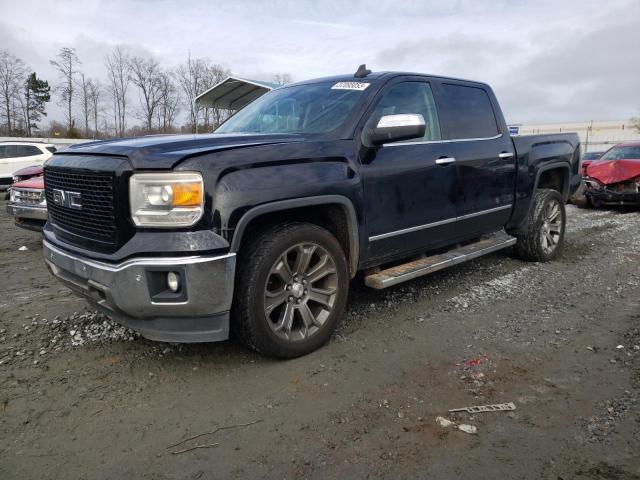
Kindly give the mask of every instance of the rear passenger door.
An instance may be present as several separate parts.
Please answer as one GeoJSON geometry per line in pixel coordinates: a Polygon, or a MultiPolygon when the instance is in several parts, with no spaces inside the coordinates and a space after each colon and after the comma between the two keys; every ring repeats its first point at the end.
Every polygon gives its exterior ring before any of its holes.
{"type": "Polygon", "coordinates": [[[37,146],[31,145],[17,145],[17,156],[12,160],[12,166],[14,172],[22,168],[42,163],[44,159],[45,155],[37,146]]]}
{"type": "Polygon", "coordinates": [[[456,211],[457,218],[456,227],[457,237],[464,239],[500,229],[509,219],[514,198],[516,163],[515,151],[509,133],[501,131],[504,121],[491,91],[480,84],[471,84],[446,81],[441,86],[441,96],[457,168],[456,211]]]}
{"type": "Polygon", "coordinates": [[[14,158],[16,154],[17,148],[15,145],[0,145],[0,178],[11,178],[14,170],[13,165],[14,158]]]}

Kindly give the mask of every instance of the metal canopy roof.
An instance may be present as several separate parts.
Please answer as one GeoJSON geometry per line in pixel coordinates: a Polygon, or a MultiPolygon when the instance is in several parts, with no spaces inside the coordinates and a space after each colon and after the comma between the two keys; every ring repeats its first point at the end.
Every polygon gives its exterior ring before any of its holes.
{"type": "Polygon", "coordinates": [[[201,107],[209,107],[232,110],[238,110],[242,108],[264,94],[278,87],[279,85],[267,82],[246,79],[230,76],[196,97],[195,103],[201,107]]]}

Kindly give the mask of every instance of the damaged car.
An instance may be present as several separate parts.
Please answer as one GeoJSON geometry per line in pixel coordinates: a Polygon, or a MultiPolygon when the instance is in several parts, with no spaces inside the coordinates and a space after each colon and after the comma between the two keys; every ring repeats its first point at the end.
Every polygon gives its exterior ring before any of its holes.
{"type": "Polygon", "coordinates": [[[593,162],[588,166],[584,180],[586,187],[585,195],[590,206],[597,208],[606,205],[627,205],[640,206],[640,142],[620,143],[611,148],[598,160],[593,162]]]}
{"type": "Polygon", "coordinates": [[[42,231],[48,217],[47,207],[45,195],[44,178],[42,174],[42,170],[40,167],[40,174],[17,181],[10,187],[10,198],[6,208],[8,213],[13,216],[16,226],[29,230],[36,231],[42,231]]]}

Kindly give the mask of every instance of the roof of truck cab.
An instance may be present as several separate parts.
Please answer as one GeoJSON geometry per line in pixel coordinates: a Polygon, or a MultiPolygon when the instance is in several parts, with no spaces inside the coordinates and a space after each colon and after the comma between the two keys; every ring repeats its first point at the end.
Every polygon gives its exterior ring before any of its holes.
{"type": "Polygon", "coordinates": [[[353,82],[374,83],[394,77],[401,76],[414,76],[427,77],[440,80],[449,81],[453,81],[471,83],[484,86],[488,86],[486,83],[477,81],[431,74],[415,72],[391,71],[382,71],[378,72],[372,72],[364,77],[355,77],[354,74],[347,74],[310,79],[286,85],[283,88],[300,85],[328,82],[353,82]]]}

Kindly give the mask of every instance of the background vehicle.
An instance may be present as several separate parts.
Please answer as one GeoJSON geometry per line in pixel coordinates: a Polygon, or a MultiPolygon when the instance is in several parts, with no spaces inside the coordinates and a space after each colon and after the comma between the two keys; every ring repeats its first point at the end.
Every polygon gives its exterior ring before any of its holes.
{"type": "Polygon", "coordinates": [[[28,178],[12,184],[10,191],[10,198],[7,208],[7,212],[14,217],[17,226],[30,230],[41,231],[45,224],[47,219],[47,208],[44,190],[44,177],[41,175],[28,178]]]}
{"type": "Polygon", "coordinates": [[[0,189],[6,189],[13,181],[13,172],[32,165],[42,165],[44,161],[51,157],[56,150],[55,146],[51,144],[32,142],[2,142],[0,145],[0,189]]]}
{"type": "Polygon", "coordinates": [[[28,179],[33,177],[42,176],[43,174],[43,165],[33,165],[31,166],[25,167],[18,170],[13,173],[13,183],[20,182],[28,179]]]}
{"type": "Polygon", "coordinates": [[[589,165],[594,161],[599,159],[605,152],[587,152],[582,155],[581,165],[582,167],[581,172],[583,176],[586,176],[586,170],[589,165]]]}
{"type": "Polygon", "coordinates": [[[585,178],[586,190],[585,195],[591,206],[598,207],[605,205],[635,205],[640,206],[640,142],[630,142],[616,145],[603,154],[601,158],[588,166],[585,178]]]}
{"type": "Polygon", "coordinates": [[[44,230],[44,257],[51,271],[61,282],[148,338],[166,341],[199,342],[227,339],[230,326],[246,345],[271,356],[293,357],[311,352],[328,340],[344,312],[351,277],[364,270],[366,286],[384,288],[512,245],[521,258],[547,262],[561,250],[565,226],[565,201],[579,184],[579,140],[575,133],[511,137],[492,89],[483,83],[408,73],[371,73],[362,65],[356,74],[309,81],[272,90],[237,113],[211,135],[161,136],[78,145],[54,156],[44,168],[49,220],[44,230]]]}

